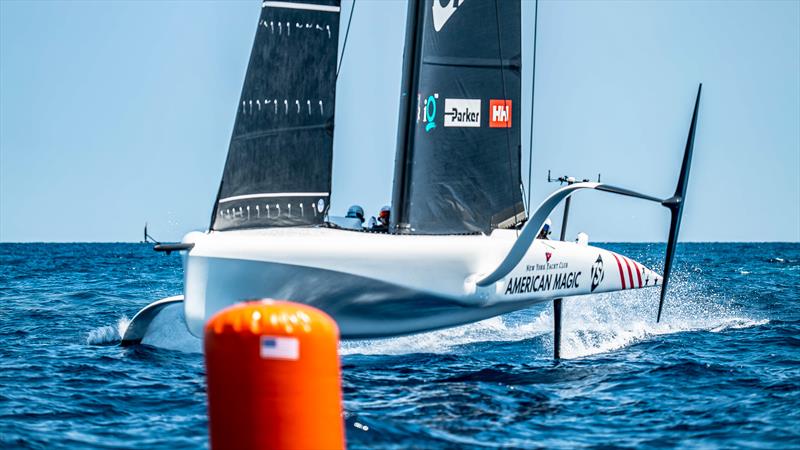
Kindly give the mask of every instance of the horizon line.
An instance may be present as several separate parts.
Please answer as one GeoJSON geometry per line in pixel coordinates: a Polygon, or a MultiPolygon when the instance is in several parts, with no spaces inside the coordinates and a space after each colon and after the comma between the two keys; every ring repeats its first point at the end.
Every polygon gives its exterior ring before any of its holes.
{"type": "MultiPolygon", "coordinates": [[[[146,244],[155,245],[151,242],[134,241],[0,241],[0,245],[5,244],[146,244]]],[[[800,244],[800,240],[794,241],[775,240],[747,241],[714,241],[688,240],[686,241],[679,241],[678,244],[713,244],[717,243],[726,244],[755,244],[759,243],[768,244],[782,243],[783,244],[800,244]]],[[[668,241],[600,241],[590,241],[590,246],[592,243],[607,244],[666,244],[668,241]]],[[[181,242],[179,241],[164,241],[167,242],[181,242]]],[[[564,241],[568,243],[573,241],[564,241]]]]}

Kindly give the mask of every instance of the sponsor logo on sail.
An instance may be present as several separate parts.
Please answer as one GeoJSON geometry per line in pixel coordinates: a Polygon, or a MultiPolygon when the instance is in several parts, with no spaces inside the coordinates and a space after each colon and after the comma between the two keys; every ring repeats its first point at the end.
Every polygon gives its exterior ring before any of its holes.
{"type": "Polygon", "coordinates": [[[602,281],[604,277],[603,262],[601,255],[598,255],[598,257],[592,266],[591,271],[591,292],[593,292],[599,285],[602,281]]]}
{"type": "Polygon", "coordinates": [[[420,106],[422,106],[422,118],[425,125],[425,131],[429,132],[436,128],[436,116],[438,93],[435,93],[426,97],[422,105],[420,105],[418,99],[418,118],[420,106]]]}
{"type": "Polygon", "coordinates": [[[552,253],[550,252],[545,252],[546,260],[548,262],[549,262],[552,256],[552,253]]]}
{"type": "Polygon", "coordinates": [[[490,120],[489,124],[491,128],[511,128],[512,124],[512,100],[491,99],[489,108],[490,120]]]}
{"type": "Polygon", "coordinates": [[[446,98],[444,103],[445,107],[444,118],[444,127],[480,127],[480,123],[481,99],[454,99],[446,98]]]}
{"type": "Polygon", "coordinates": [[[458,7],[462,5],[467,0],[433,0],[432,5],[432,9],[433,23],[435,31],[438,32],[442,29],[445,24],[453,15],[458,7]]]}

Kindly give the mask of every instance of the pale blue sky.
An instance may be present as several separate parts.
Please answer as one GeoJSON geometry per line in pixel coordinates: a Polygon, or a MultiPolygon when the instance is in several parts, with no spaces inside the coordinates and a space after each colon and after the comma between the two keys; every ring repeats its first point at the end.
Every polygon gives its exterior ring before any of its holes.
{"type": "MultiPolygon", "coordinates": [[[[206,228],[221,174],[260,7],[260,1],[190,2],[24,2],[0,0],[0,241],[132,241],[140,238],[143,223],[148,220],[153,235],[162,240],[178,240],[187,231],[206,228]]],[[[682,236],[683,241],[800,240],[800,1],[750,2],[540,2],[539,13],[532,203],[536,204],[557,186],[545,182],[547,172],[592,177],[602,171],[604,181],[667,197],[674,188],[698,80],[705,84],[682,236]]],[[[373,214],[390,200],[395,146],[401,61],[406,8],[404,1],[358,0],[338,86],[332,207],[340,215],[355,201],[373,214]]],[[[657,206],[598,193],[585,193],[574,198],[569,235],[586,230],[594,241],[664,241],[668,212],[657,206]]],[[[523,1],[524,123],[530,124],[530,72],[534,2],[523,1]]],[[[523,127],[523,180],[527,180],[528,126],[523,127]]],[[[342,40],[351,2],[343,1],[342,40]]]]}

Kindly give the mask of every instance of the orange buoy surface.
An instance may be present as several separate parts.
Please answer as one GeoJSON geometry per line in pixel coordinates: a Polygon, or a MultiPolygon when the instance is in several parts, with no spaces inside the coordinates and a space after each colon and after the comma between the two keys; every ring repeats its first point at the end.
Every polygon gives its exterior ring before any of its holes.
{"type": "Polygon", "coordinates": [[[345,448],[338,346],[339,331],[335,321],[325,313],[310,306],[286,301],[260,300],[234,305],[213,316],[206,325],[204,345],[207,374],[210,440],[212,449],[299,449],[308,450],[341,449],[345,448]]]}

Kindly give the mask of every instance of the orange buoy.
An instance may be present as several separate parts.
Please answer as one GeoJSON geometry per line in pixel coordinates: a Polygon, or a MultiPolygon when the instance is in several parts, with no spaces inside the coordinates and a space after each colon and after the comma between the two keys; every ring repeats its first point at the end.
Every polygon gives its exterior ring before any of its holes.
{"type": "Polygon", "coordinates": [[[332,318],[320,310],[306,305],[284,301],[262,300],[234,305],[213,316],[205,327],[205,356],[207,375],[210,441],[212,449],[345,449],[338,345],[338,327],[332,318]]]}

